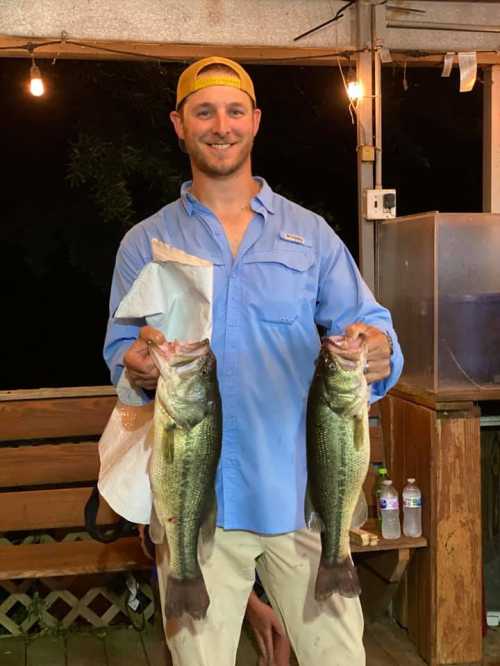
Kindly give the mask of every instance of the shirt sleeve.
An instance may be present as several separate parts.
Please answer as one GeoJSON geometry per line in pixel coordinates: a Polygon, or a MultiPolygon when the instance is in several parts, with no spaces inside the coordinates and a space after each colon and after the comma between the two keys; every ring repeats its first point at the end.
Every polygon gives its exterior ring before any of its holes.
{"type": "Polygon", "coordinates": [[[123,240],[117,253],[111,288],[109,311],[109,316],[103,351],[104,359],[110,370],[112,383],[116,386],[123,370],[123,355],[130,345],[137,339],[140,328],[145,322],[139,319],[123,320],[118,321],[114,319],[114,315],[122,299],[128,292],[139,273],[148,260],[128,234],[123,240]]]}
{"type": "Polygon", "coordinates": [[[328,335],[342,335],[347,326],[356,322],[362,322],[375,327],[387,333],[391,338],[393,345],[393,352],[391,358],[391,374],[385,379],[371,384],[371,403],[381,398],[397,383],[403,367],[403,357],[389,311],[378,303],[363,279],[352,256],[344,244],[325,223],[320,233],[320,265],[319,286],[316,311],[316,322],[325,328],[328,335]]]}

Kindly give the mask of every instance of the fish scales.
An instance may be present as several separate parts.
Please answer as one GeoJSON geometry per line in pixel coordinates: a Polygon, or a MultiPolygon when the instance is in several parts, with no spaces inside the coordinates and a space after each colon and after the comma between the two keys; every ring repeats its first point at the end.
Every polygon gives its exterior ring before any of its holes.
{"type": "Polygon", "coordinates": [[[167,436],[173,439],[173,461],[165,465],[164,477],[160,485],[159,492],[164,494],[163,503],[158,502],[164,515],[164,522],[170,553],[170,570],[178,579],[193,578],[200,575],[197,552],[199,530],[211,507],[213,496],[214,479],[216,469],[213,443],[219,436],[214,427],[214,418],[210,415],[189,430],[177,427],[167,432],[167,436]]]}
{"type": "Polygon", "coordinates": [[[319,515],[324,528],[321,534],[322,552],[315,589],[316,599],[324,599],[336,592],[348,597],[357,595],[360,591],[356,573],[350,557],[349,532],[354,511],[369,466],[368,390],[363,372],[366,351],[360,350],[358,360],[353,368],[346,368],[341,358],[333,353],[328,342],[324,342],[318,360],[308,399],[307,434],[308,490],[315,512],[319,515]]]}
{"type": "Polygon", "coordinates": [[[157,356],[160,369],[155,405],[153,450],[150,468],[150,475],[157,526],[156,542],[167,541],[169,552],[169,573],[166,592],[165,612],[166,618],[179,617],[184,611],[196,618],[205,616],[209,600],[198,560],[198,541],[201,527],[211,513],[215,516],[215,478],[221,447],[221,407],[216,375],[215,358],[208,345],[208,340],[201,343],[168,343],[164,358],[157,356]]]}

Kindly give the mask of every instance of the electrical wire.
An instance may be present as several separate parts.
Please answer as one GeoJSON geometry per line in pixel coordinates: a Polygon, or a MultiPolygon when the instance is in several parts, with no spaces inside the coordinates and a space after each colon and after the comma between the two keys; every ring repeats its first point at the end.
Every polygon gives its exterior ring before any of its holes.
{"type": "Polygon", "coordinates": [[[338,10],[334,17],[311,29],[299,35],[292,40],[297,41],[305,37],[338,20],[343,17],[343,11],[352,5],[358,0],[351,0],[348,2],[338,10]]]}
{"type": "MultiPolygon", "coordinates": [[[[32,42],[28,42],[18,45],[0,46],[0,51],[6,50],[13,51],[17,50],[26,51],[31,54],[35,50],[46,46],[66,44],[83,48],[106,52],[118,55],[129,56],[143,60],[149,60],[159,62],[168,62],[174,60],[170,58],[133,51],[108,47],[72,40],[65,38],[36,43],[32,42]]],[[[340,57],[348,58],[353,55],[364,52],[371,52],[370,48],[361,48],[338,51],[333,51],[324,53],[270,58],[266,58],[266,62],[288,62],[340,57]]],[[[392,52],[397,56],[400,55],[406,58],[418,58],[438,56],[443,56],[450,51],[431,51],[396,49],[392,52]]],[[[500,49],[485,49],[474,51],[479,54],[500,54],[500,49]]],[[[179,62],[186,62],[191,58],[179,58],[179,62]]],[[[381,50],[378,46],[375,50],[381,50]]]]}
{"type": "Polygon", "coordinates": [[[353,126],[356,122],[357,113],[356,115],[357,107],[357,102],[355,105],[349,95],[348,89],[348,85],[341,65],[340,58],[337,58],[337,62],[346,94],[349,100],[349,104],[348,108],[351,119],[353,126]]]}
{"type": "MultiPolygon", "coordinates": [[[[170,61],[173,59],[138,52],[112,48],[83,42],[66,39],[62,39],[38,43],[37,44],[30,42],[24,44],[11,46],[0,46],[0,50],[25,50],[30,52],[38,48],[50,45],[65,44],[121,55],[131,56],[136,58],[157,61],[170,61]]],[[[348,57],[357,53],[370,50],[363,47],[363,49],[353,49],[342,51],[335,51],[318,54],[273,58],[265,59],[273,62],[329,58],[337,56],[348,57]]],[[[180,57],[179,61],[184,61],[188,59],[180,57]]]]}

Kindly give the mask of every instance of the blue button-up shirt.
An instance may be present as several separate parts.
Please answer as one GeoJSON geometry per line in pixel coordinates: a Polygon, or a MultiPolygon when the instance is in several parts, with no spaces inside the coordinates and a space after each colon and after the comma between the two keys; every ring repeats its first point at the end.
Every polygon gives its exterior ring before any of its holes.
{"type": "Polygon", "coordinates": [[[113,313],[144,265],[152,260],[151,239],[156,238],[194,255],[210,260],[214,265],[213,324],[212,347],[217,359],[219,384],[223,408],[223,445],[216,483],[218,511],[216,524],[227,529],[242,529],[268,534],[283,533],[304,527],[304,501],[306,482],[305,424],[307,396],[320,346],[317,324],[325,327],[328,335],[342,334],[347,325],[361,321],[388,332],[393,341],[392,371],[390,377],[372,385],[372,401],[382,397],[397,380],[402,369],[402,356],[388,311],[377,303],[361,277],[354,261],[344,244],[322,218],[277,194],[260,178],[261,191],[252,199],[251,206],[255,214],[248,227],[237,254],[233,257],[223,227],[215,215],[189,192],[190,182],[182,186],[180,198],[130,230],[124,238],[118,251],[111,292],[110,319],[103,354],[111,370],[112,381],[116,384],[123,369],[122,355],[138,334],[139,326],[128,325],[112,320],[113,313]]]}

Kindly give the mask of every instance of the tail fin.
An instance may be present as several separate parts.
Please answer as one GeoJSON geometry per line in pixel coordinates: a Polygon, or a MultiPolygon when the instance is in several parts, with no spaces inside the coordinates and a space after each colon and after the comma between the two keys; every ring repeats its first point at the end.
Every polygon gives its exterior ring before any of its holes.
{"type": "Polygon", "coordinates": [[[350,598],[355,597],[360,595],[361,589],[357,573],[354,565],[348,556],[342,563],[338,563],[330,564],[322,559],[319,565],[315,589],[315,598],[319,601],[325,600],[334,593],[338,593],[342,596],[350,598]]]}
{"type": "Polygon", "coordinates": [[[167,620],[181,617],[185,611],[195,619],[201,619],[205,617],[210,601],[206,588],[205,583],[202,576],[192,579],[180,579],[172,576],[168,576],[165,604],[165,615],[167,620]]]}

